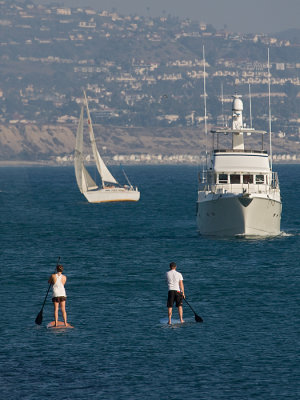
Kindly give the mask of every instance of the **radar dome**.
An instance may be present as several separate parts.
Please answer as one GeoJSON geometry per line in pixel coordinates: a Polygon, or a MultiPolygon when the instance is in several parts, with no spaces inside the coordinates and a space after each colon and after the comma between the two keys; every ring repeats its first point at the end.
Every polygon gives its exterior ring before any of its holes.
{"type": "Polygon", "coordinates": [[[241,99],[239,98],[234,98],[232,105],[232,110],[235,111],[243,111],[243,103],[241,99]]]}

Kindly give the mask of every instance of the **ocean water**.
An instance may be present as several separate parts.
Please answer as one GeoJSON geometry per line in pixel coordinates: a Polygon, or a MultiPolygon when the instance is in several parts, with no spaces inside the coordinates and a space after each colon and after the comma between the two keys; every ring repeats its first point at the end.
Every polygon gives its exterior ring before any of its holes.
{"type": "Polygon", "coordinates": [[[0,328],[1,345],[0,358],[0,399],[100,399],[109,400],[172,399],[239,400],[248,399],[273,400],[300,399],[299,334],[300,330],[299,293],[300,204],[299,199],[300,165],[274,166],[279,173],[283,203],[282,236],[258,240],[205,238],[197,234],[195,217],[197,188],[197,168],[190,166],[145,166],[127,167],[125,171],[142,192],[139,203],[121,203],[97,205],[88,204],[76,187],[73,168],[0,167],[1,243],[0,328]],[[68,320],[76,329],[56,332],[46,329],[46,324],[54,318],[50,292],[44,309],[42,326],[34,325],[35,318],[40,310],[48,288],[47,279],[54,269],[59,255],[68,279],[66,287],[68,320]],[[175,261],[184,278],[187,300],[204,320],[203,324],[195,323],[193,312],[184,304],[185,324],[169,327],[160,321],[167,316],[166,302],[167,290],[164,275],[171,261],[175,261]]]}

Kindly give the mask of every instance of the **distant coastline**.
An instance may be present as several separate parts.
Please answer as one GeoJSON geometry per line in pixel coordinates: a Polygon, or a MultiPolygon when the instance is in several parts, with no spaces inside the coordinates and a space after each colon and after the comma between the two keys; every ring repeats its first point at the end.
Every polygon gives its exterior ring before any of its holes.
{"type": "MultiPolygon", "coordinates": [[[[73,166],[73,162],[65,162],[59,163],[49,160],[32,161],[16,160],[11,161],[0,161],[0,168],[3,167],[68,167],[73,166]]],[[[144,162],[146,161],[140,162],[125,161],[121,163],[123,165],[138,166],[142,166],[146,165],[153,166],[158,165],[156,166],[172,165],[176,166],[177,165],[187,165],[193,166],[202,165],[203,163],[192,162],[184,161],[178,162],[180,161],[173,161],[167,160],[169,161],[154,162],[154,161],[144,162]]],[[[274,160],[272,165],[290,165],[294,164],[296,165],[300,164],[300,159],[298,160],[274,160]]],[[[117,162],[113,160],[107,162],[108,166],[120,165],[120,162],[117,162]]]]}

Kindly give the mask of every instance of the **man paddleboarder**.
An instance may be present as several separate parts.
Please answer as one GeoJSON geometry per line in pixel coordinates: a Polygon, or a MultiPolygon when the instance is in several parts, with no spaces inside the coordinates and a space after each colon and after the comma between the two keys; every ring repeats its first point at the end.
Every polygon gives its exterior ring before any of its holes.
{"type": "Polygon", "coordinates": [[[70,326],[67,322],[67,315],[65,307],[66,301],[66,297],[65,284],[67,280],[66,276],[62,274],[63,270],[63,266],[59,264],[56,268],[57,272],[56,274],[52,274],[47,283],[52,284],[53,291],[52,300],[54,307],[54,318],[55,322],[54,327],[58,326],[58,317],[59,305],[61,310],[64,321],[65,327],[70,326]]]}
{"type": "Polygon", "coordinates": [[[175,262],[170,262],[170,270],[166,274],[166,278],[168,286],[168,298],[167,302],[168,314],[168,324],[171,325],[172,311],[173,305],[175,301],[178,309],[179,318],[181,323],[184,323],[183,316],[182,300],[185,298],[184,289],[183,278],[182,274],[176,271],[177,266],[175,262]]]}

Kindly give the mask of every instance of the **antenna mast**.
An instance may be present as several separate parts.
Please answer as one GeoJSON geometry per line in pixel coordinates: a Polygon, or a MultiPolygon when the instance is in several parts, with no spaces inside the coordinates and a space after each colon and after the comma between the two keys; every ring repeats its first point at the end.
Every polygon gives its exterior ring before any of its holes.
{"type": "Polygon", "coordinates": [[[252,128],[252,111],[251,96],[251,91],[250,82],[249,85],[249,105],[250,111],[249,109],[250,115],[250,128],[252,128]]]}
{"type": "Polygon", "coordinates": [[[270,96],[271,98],[270,80],[270,62],[269,47],[268,49],[268,89],[269,107],[269,132],[270,150],[270,160],[271,172],[272,170],[272,143],[271,138],[272,134],[271,125],[271,103],[270,96]]]}
{"type": "Polygon", "coordinates": [[[224,109],[224,102],[223,87],[223,83],[221,83],[221,98],[222,110],[222,114],[223,126],[225,126],[225,122],[224,109]]]}
{"type": "Polygon", "coordinates": [[[204,115],[205,133],[205,147],[206,165],[206,170],[207,168],[207,116],[206,97],[206,74],[205,63],[206,65],[205,56],[205,48],[203,44],[203,65],[204,79],[203,83],[204,89],[203,87],[204,93],[204,115]]]}

